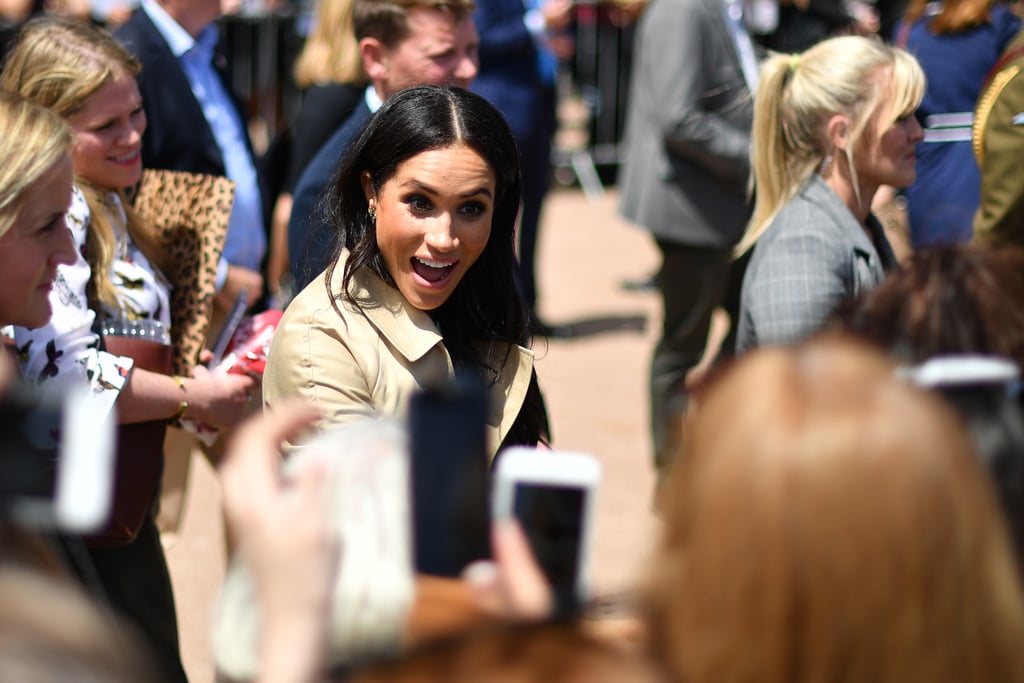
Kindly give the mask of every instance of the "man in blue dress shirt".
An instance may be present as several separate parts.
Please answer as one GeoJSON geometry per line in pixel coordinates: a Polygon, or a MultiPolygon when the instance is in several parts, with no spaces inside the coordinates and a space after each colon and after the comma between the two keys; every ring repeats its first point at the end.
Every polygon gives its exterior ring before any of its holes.
{"type": "Polygon", "coordinates": [[[235,197],[218,278],[217,308],[222,312],[229,310],[240,292],[246,289],[250,305],[260,299],[263,291],[262,264],[267,246],[266,218],[270,214],[242,111],[230,88],[224,57],[217,52],[218,30],[214,23],[220,12],[219,0],[143,0],[140,8],[116,34],[143,64],[139,85],[149,122],[143,138],[143,165],[147,168],[176,170],[225,176],[235,182],[235,197]]]}

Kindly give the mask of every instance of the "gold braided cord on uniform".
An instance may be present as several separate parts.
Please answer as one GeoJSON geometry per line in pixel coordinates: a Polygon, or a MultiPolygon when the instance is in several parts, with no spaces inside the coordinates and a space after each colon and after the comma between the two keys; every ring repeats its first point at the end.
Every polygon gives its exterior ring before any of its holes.
{"type": "Polygon", "coordinates": [[[1020,66],[1012,65],[1001,71],[994,76],[990,85],[983,94],[977,105],[972,132],[972,147],[979,167],[983,163],[984,155],[984,132],[992,107],[1003,89],[1020,71],[1020,66]]]}

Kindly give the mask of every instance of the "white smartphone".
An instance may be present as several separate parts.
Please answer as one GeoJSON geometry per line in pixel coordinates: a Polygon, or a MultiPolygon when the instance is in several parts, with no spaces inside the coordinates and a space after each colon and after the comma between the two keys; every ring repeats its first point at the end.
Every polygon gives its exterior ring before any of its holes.
{"type": "Polygon", "coordinates": [[[589,587],[589,569],[597,496],[601,475],[600,463],[594,456],[582,453],[513,447],[499,454],[495,468],[492,495],[492,512],[495,519],[516,518],[522,526],[537,560],[554,590],[558,612],[576,611],[587,602],[589,587]]]}
{"type": "Polygon", "coordinates": [[[113,490],[115,425],[111,415],[96,415],[94,402],[82,391],[57,391],[16,382],[5,391],[0,401],[0,427],[4,436],[0,449],[0,513],[26,528],[43,531],[53,530],[74,534],[85,534],[97,531],[107,522],[111,510],[113,490]]]}

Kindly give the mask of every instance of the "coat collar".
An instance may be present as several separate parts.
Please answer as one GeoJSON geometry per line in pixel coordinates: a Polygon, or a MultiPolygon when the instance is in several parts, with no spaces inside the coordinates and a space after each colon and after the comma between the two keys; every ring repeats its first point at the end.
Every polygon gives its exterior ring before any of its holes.
{"type": "MultiPolygon", "coordinates": [[[[396,288],[389,285],[369,269],[364,269],[355,275],[352,282],[352,299],[359,304],[359,309],[346,297],[342,296],[342,282],[348,252],[344,250],[332,274],[331,290],[339,305],[354,313],[362,314],[393,349],[411,363],[421,359],[436,346],[440,345],[446,356],[442,337],[436,325],[428,314],[410,305],[396,288]]],[[[504,400],[491,405],[487,422],[492,457],[499,444],[503,441],[524,403],[534,366],[534,355],[532,350],[513,344],[511,356],[500,370],[496,386],[503,388],[504,400]]],[[[452,361],[448,356],[448,372],[453,373],[452,361]]]]}
{"type": "Polygon", "coordinates": [[[865,224],[861,224],[839,196],[818,173],[812,173],[800,192],[807,200],[822,207],[832,218],[844,236],[851,241],[854,249],[876,260],[880,268],[886,271],[896,265],[897,261],[880,223],[873,214],[869,214],[865,224]],[[865,225],[871,234],[870,239],[865,229],[865,225]]]}
{"type": "Polygon", "coordinates": [[[442,343],[443,339],[436,325],[427,313],[411,306],[397,289],[385,282],[369,269],[364,269],[355,275],[351,284],[351,299],[342,295],[342,282],[348,255],[347,250],[338,261],[333,273],[331,291],[340,305],[365,316],[378,333],[409,362],[419,361],[435,346],[442,343]]]}

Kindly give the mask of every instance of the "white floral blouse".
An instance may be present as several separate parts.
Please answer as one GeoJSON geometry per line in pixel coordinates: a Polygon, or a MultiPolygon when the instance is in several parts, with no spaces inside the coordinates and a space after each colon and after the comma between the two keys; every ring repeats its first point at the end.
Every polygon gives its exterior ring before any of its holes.
{"type": "MultiPolygon", "coordinates": [[[[91,271],[84,254],[91,213],[84,196],[76,186],[66,221],[78,249],[76,263],[60,266],[49,298],[54,312],[48,325],[32,330],[21,327],[13,328],[18,362],[23,376],[32,381],[60,382],[63,387],[76,383],[88,384],[91,396],[104,414],[111,410],[130,374],[134,360],[99,350],[99,337],[93,328],[97,313],[88,304],[86,293],[91,271]]],[[[170,330],[169,287],[165,279],[155,271],[127,234],[124,210],[117,195],[108,195],[116,236],[116,251],[111,280],[118,293],[123,311],[101,311],[106,316],[156,320],[170,330]]]]}

